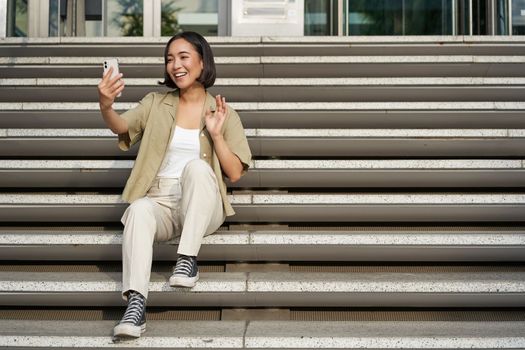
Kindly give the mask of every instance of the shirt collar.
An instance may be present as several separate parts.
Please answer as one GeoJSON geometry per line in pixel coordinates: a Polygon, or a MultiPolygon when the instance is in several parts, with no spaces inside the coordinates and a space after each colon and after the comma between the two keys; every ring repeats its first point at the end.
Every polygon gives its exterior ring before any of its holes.
{"type": "MultiPolygon", "coordinates": [[[[209,107],[214,112],[216,108],[216,102],[214,97],[206,90],[206,96],[201,116],[201,120],[200,127],[201,130],[205,128],[205,114],[209,107]]],[[[174,107],[169,109],[169,113],[175,121],[175,112],[177,108],[179,101],[179,90],[175,90],[168,94],[164,101],[164,104],[174,107]]]]}

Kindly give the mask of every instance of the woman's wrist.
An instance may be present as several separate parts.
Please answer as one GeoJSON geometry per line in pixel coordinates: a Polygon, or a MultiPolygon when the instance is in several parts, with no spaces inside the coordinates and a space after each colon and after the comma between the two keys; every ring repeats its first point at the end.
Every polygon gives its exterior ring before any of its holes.
{"type": "Polygon", "coordinates": [[[220,142],[224,140],[223,135],[220,133],[219,133],[215,135],[210,133],[210,135],[214,143],[220,142]]]}

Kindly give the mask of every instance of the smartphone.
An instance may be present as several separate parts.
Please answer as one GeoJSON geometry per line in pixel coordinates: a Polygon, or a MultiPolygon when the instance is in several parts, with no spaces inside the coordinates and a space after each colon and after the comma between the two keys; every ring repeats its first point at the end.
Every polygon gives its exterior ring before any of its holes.
{"type": "MultiPolygon", "coordinates": [[[[118,59],[116,58],[109,58],[104,60],[103,64],[104,72],[103,70],[104,76],[111,66],[113,69],[112,74],[112,78],[118,75],[119,73],[119,66],[118,59]]],[[[117,97],[121,97],[121,93],[120,92],[117,96],[117,97]]]]}

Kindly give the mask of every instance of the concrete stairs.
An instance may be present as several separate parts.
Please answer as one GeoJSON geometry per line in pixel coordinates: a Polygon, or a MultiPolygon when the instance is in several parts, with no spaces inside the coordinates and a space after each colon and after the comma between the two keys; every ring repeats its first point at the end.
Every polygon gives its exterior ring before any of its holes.
{"type": "Polygon", "coordinates": [[[118,220],[127,206],[119,197],[137,151],[121,152],[99,116],[96,89],[103,57],[119,56],[127,87],[114,108],[121,110],[132,108],[145,93],[160,88],[155,84],[162,75],[162,51],[167,38],[96,38],[2,39],[0,50],[0,348],[199,348],[462,349],[525,349],[525,40],[521,37],[456,37],[254,38],[209,38],[215,53],[219,79],[210,93],[222,93],[241,116],[255,157],[253,169],[242,180],[230,186],[230,197],[236,212],[216,234],[206,237],[200,255],[201,281],[192,289],[172,289],[167,282],[176,253],[176,241],[156,244],[148,304],[148,330],[140,340],[112,343],[111,331],[124,310],[120,292],[120,249],[122,228],[118,220]]]}

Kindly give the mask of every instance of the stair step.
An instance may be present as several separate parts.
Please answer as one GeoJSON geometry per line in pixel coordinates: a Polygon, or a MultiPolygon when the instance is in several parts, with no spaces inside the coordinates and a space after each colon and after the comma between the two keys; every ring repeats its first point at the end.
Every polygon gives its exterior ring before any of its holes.
{"type": "MultiPolygon", "coordinates": [[[[440,56],[269,56],[224,57],[220,56],[215,58],[217,76],[225,78],[266,78],[301,77],[320,78],[332,77],[336,78],[347,77],[377,77],[388,76],[393,77],[426,76],[433,77],[448,76],[465,77],[520,77],[520,65],[525,64],[525,58],[521,56],[438,55],[440,56]]],[[[41,78],[101,78],[101,65],[106,57],[75,57],[51,56],[49,57],[0,57],[0,75],[4,78],[31,78],[37,76],[41,78]]],[[[119,57],[120,71],[128,78],[137,78],[151,76],[164,76],[164,61],[162,56],[138,57],[125,57],[119,57]]]]}
{"type": "MultiPolygon", "coordinates": [[[[525,271],[522,267],[513,272],[498,271],[476,272],[279,272],[203,272],[199,281],[193,289],[171,288],[168,284],[169,272],[152,272],[149,290],[148,305],[152,306],[247,307],[311,307],[315,306],[332,307],[364,307],[521,307],[525,306],[525,271]]],[[[115,306],[124,304],[120,295],[121,287],[121,272],[34,272],[0,271],[0,301],[2,305],[91,306],[115,306]]]]}
{"type": "MultiPolygon", "coordinates": [[[[411,156],[424,157],[525,157],[525,129],[245,129],[253,156],[356,157],[407,157],[411,156]]],[[[5,157],[38,156],[56,157],[77,156],[81,154],[85,157],[112,156],[136,156],[137,146],[127,153],[118,149],[116,136],[108,129],[0,129],[0,155],[5,157]]]]}
{"type": "MultiPolygon", "coordinates": [[[[508,227],[480,228],[419,228],[392,229],[372,227],[368,229],[342,230],[250,230],[246,231],[232,230],[220,230],[215,234],[205,237],[199,255],[199,260],[242,261],[385,261],[522,261],[525,250],[525,229],[508,227]]],[[[3,260],[103,260],[121,260],[122,230],[78,228],[62,228],[0,228],[0,255],[3,260]]],[[[166,243],[155,244],[154,260],[173,260],[177,258],[175,246],[179,239],[166,243]]]]}
{"type": "MultiPolygon", "coordinates": [[[[470,193],[442,193],[438,194],[416,193],[375,194],[365,193],[329,193],[311,194],[297,193],[289,194],[250,192],[230,195],[230,200],[237,214],[227,219],[228,222],[394,222],[417,222],[440,221],[461,222],[522,221],[525,207],[525,195],[521,193],[494,193],[490,194],[470,193]]],[[[119,195],[99,194],[15,193],[2,193],[0,197],[0,221],[9,222],[118,222],[127,206],[119,195]]]]}
{"type": "MultiPolygon", "coordinates": [[[[379,102],[398,101],[483,101],[490,100],[513,101],[523,101],[525,94],[525,78],[505,77],[492,78],[460,77],[408,77],[389,77],[385,78],[228,78],[217,79],[214,85],[209,90],[213,95],[220,94],[234,101],[247,102],[257,100],[263,102],[336,102],[343,101],[352,102],[375,101],[379,102]]],[[[98,96],[96,87],[101,79],[79,78],[73,79],[31,78],[17,78],[15,79],[0,79],[0,101],[5,102],[15,101],[22,102],[76,101],[83,102],[98,101],[98,96]]],[[[158,86],[159,78],[129,78],[125,80],[126,87],[119,101],[136,102],[154,89],[163,92],[169,90],[158,86]]]]}
{"type": "Polygon", "coordinates": [[[0,320],[0,347],[31,348],[50,347],[65,348],[80,347],[98,349],[118,347],[167,348],[197,348],[201,349],[224,348],[255,348],[334,348],[355,349],[359,348],[380,349],[462,349],[466,348],[489,349],[512,349],[525,347],[525,338],[523,334],[525,322],[440,322],[436,321],[416,322],[391,322],[387,321],[351,322],[252,321],[248,323],[244,321],[147,321],[147,332],[139,339],[113,344],[111,338],[115,321],[38,321],[0,320]]]}
{"type": "Polygon", "coordinates": [[[75,347],[104,349],[116,347],[121,348],[127,344],[132,347],[147,348],[198,348],[202,349],[217,348],[243,348],[243,336],[246,329],[246,321],[147,321],[148,331],[141,339],[119,343],[112,343],[112,332],[116,322],[112,321],[22,321],[0,320],[0,347],[17,348],[39,348],[43,347],[64,348],[71,348],[75,347]]]}
{"type": "MultiPolygon", "coordinates": [[[[521,36],[375,36],[319,37],[208,37],[207,39],[211,46],[215,57],[228,56],[266,55],[291,56],[319,56],[320,49],[324,55],[352,56],[356,55],[365,56],[382,55],[386,56],[399,55],[492,55],[496,52],[500,55],[524,55],[523,40],[521,36]]],[[[122,37],[116,38],[61,37],[63,38],[2,38],[0,42],[0,56],[47,56],[51,55],[76,56],[114,56],[116,46],[119,56],[153,56],[162,57],[167,38],[122,37]]]]}
{"type": "MultiPolygon", "coordinates": [[[[280,188],[297,187],[386,187],[471,187],[516,187],[525,186],[525,177],[524,160],[473,159],[391,160],[286,160],[255,160],[248,174],[236,183],[229,184],[229,188],[262,187],[280,188]]],[[[133,160],[0,160],[0,186],[5,188],[28,187],[38,188],[45,187],[105,188],[124,187],[133,165],[133,160]]]]}
{"type": "MultiPolygon", "coordinates": [[[[489,102],[485,101],[469,102],[429,102],[334,102],[316,103],[308,102],[300,103],[228,102],[231,106],[237,110],[246,128],[296,128],[300,125],[305,128],[465,128],[470,128],[474,125],[479,128],[525,128],[525,120],[522,116],[525,109],[525,102],[489,102]]],[[[106,128],[100,113],[98,102],[0,102],[0,125],[5,128],[106,128]]],[[[120,112],[136,107],[137,103],[115,102],[114,107],[120,112]]]]}

